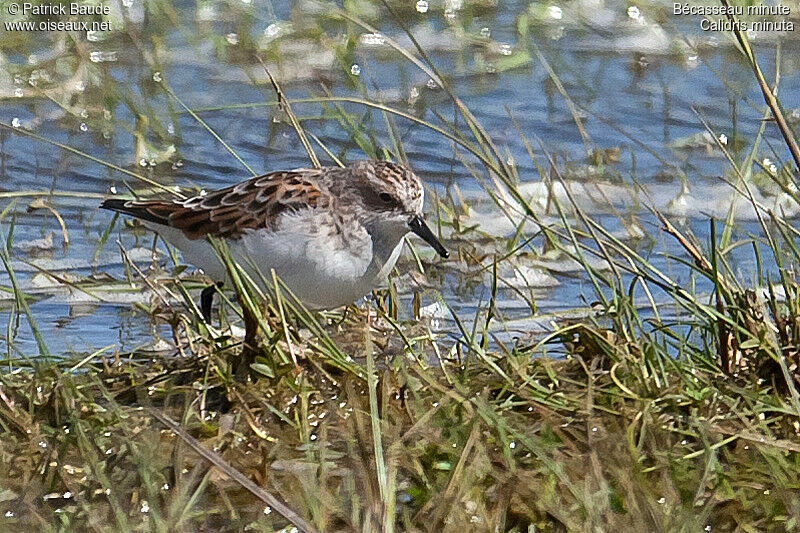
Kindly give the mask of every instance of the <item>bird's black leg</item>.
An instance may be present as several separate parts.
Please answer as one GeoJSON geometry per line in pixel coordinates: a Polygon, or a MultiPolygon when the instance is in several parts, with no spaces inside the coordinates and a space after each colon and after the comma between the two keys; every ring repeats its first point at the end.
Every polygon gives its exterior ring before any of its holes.
{"type": "Polygon", "coordinates": [[[218,281],[217,283],[210,285],[202,290],[200,298],[201,310],[202,315],[206,323],[210,324],[211,320],[211,310],[213,302],[213,298],[218,289],[222,287],[223,283],[218,281]]]}
{"type": "Polygon", "coordinates": [[[243,316],[245,328],[245,336],[243,342],[243,346],[238,360],[234,365],[235,378],[241,382],[246,381],[247,376],[250,372],[250,367],[259,353],[259,349],[257,337],[259,328],[259,322],[257,317],[251,312],[249,307],[244,302],[240,300],[243,316]]]}

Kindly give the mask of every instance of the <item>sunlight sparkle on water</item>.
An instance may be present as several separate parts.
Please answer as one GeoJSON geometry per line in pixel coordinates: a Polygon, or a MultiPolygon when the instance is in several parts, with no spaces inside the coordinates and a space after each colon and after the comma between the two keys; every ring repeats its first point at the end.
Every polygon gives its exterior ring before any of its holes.
{"type": "Polygon", "coordinates": [[[374,46],[379,45],[385,44],[385,38],[382,34],[375,32],[377,33],[367,33],[360,35],[359,39],[362,44],[374,46]]]}
{"type": "Polygon", "coordinates": [[[107,62],[117,62],[117,51],[109,51],[105,52],[101,51],[91,51],[90,54],[90,61],[94,63],[107,62]]]}

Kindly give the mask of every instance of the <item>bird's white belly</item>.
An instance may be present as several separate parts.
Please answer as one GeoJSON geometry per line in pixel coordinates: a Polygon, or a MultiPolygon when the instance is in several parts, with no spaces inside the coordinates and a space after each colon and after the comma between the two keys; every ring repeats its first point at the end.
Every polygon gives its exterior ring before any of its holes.
{"type": "Polygon", "coordinates": [[[235,258],[249,273],[264,277],[270,286],[272,269],[295,296],[308,306],[314,308],[331,308],[350,303],[364,295],[369,290],[362,288],[368,283],[367,272],[371,257],[371,249],[364,253],[355,253],[352,249],[332,247],[330,241],[321,236],[300,234],[293,231],[281,231],[275,232],[253,231],[230,246],[235,258]]]}
{"type": "MultiPolygon", "coordinates": [[[[239,239],[228,242],[232,257],[262,289],[272,290],[271,269],[303,304],[313,309],[327,309],[349,304],[366,295],[387,277],[402,249],[402,240],[392,243],[379,242],[373,258],[373,239],[364,231],[347,241],[342,241],[303,220],[294,220],[285,216],[283,223],[275,230],[251,230],[239,239]]],[[[164,239],[182,251],[185,262],[200,268],[214,280],[229,283],[227,273],[209,242],[205,239],[189,240],[178,229],[148,224],[161,234],[164,239]]]]}

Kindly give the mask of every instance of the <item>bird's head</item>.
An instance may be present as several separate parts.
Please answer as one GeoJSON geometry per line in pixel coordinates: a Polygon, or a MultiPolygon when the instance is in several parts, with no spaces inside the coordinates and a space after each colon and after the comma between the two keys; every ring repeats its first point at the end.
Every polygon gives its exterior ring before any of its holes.
{"type": "Polygon", "coordinates": [[[431,246],[441,256],[446,258],[450,255],[436,236],[424,222],[423,213],[424,190],[421,179],[412,171],[399,164],[385,161],[358,161],[350,167],[354,178],[349,185],[351,189],[348,196],[362,207],[365,227],[380,226],[382,230],[395,233],[401,237],[410,231],[416,234],[431,246]]]}

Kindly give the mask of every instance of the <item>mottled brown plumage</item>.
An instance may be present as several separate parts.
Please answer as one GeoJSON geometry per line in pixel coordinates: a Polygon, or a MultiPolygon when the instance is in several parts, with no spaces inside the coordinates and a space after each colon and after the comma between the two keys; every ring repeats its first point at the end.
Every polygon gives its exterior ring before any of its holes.
{"type": "Polygon", "coordinates": [[[180,229],[187,238],[194,240],[210,236],[221,238],[238,239],[246,229],[270,228],[278,216],[286,210],[313,207],[327,201],[317,182],[319,169],[302,169],[294,171],[280,171],[268,173],[228,187],[184,200],[166,200],[126,201],[111,199],[104,202],[101,207],[132,215],[143,220],[180,229]]]}
{"type": "MultiPolygon", "coordinates": [[[[343,170],[335,168],[324,168],[271,172],[210,193],[183,200],[146,200],[142,201],[110,199],[103,202],[101,207],[128,214],[146,221],[164,225],[181,230],[188,239],[195,240],[209,236],[234,239],[240,238],[247,229],[271,228],[279,215],[290,209],[325,207],[332,201],[332,190],[341,184],[329,179],[343,170]]],[[[413,174],[407,169],[392,162],[378,161],[368,163],[376,178],[394,187],[398,187],[413,174]]],[[[347,186],[352,189],[359,189],[366,203],[378,208],[394,207],[395,198],[388,202],[382,199],[368,179],[348,181],[347,186]]]]}

